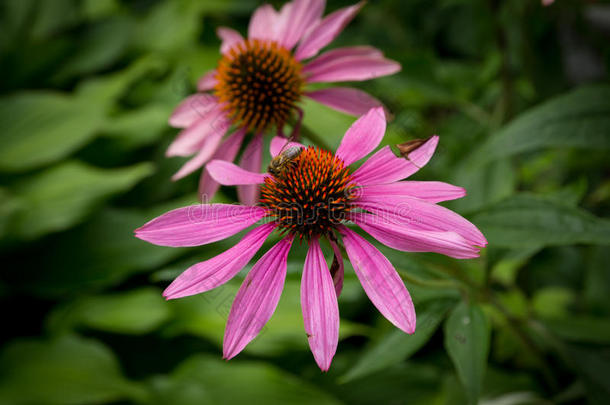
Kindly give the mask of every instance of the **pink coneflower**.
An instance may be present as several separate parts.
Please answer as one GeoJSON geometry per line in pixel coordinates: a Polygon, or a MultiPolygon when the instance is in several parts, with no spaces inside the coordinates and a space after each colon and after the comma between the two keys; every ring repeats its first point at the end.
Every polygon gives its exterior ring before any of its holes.
{"type": "MultiPolygon", "coordinates": [[[[338,48],[324,53],[315,59],[309,60],[336,37],[361,8],[363,3],[340,9],[322,18],[325,0],[295,0],[285,4],[278,13],[269,5],[263,5],[254,12],[250,21],[247,39],[233,29],[222,27],[217,32],[222,42],[220,50],[222,54],[217,69],[207,73],[198,81],[198,93],[187,97],[175,110],[169,120],[170,125],[183,129],[167,150],[167,156],[194,156],[174,175],[174,179],[181,178],[202,167],[209,159],[234,160],[247,133],[253,134],[242,155],[240,166],[249,171],[260,171],[262,158],[262,135],[274,126],[278,135],[283,135],[283,125],[296,115],[295,134],[303,114],[297,105],[304,95],[335,109],[358,117],[373,107],[382,105],[377,99],[358,89],[347,87],[335,87],[307,92],[307,84],[321,82],[361,81],[392,74],[400,70],[399,63],[384,58],[382,53],[375,48],[364,46],[338,48]],[[225,137],[231,127],[235,130],[225,137]]],[[[199,193],[210,199],[220,187],[204,168],[200,181],[199,193]]],[[[238,195],[244,204],[254,204],[258,198],[258,187],[251,185],[238,186],[238,195]]]]}
{"type": "MultiPolygon", "coordinates": [[[[197,246],[227,238],[256,223],[264,222],[247,233],[240,242],[220,255],[194,265],[178,276],[164,292],[166,298],[173,299],[208,291],[230,280],[247,264],[275,229],[282,234],[281,240],[264,254],[249,272],[236,296],[230,312],[224,337],[223,350],[225,359],[233,358],[258,334],[275,310],[285,281],[288,253],[295,237],[307,243],[309,247],[302,276],[301,299],[306,334],[316,362],[322,370],[328,370],[338,344],[339,316],[337,300],[343,284],[343,260],[340,246],[341,242],[361,284],[371,301],[388,320],[409,335],[415,331],[415,311],[407,289],[388,259],[369,242],[349,227],[350,223],[358,226],[381,243],[398,250],[413,252],[436,252],[456,258],[473,258],[479,256],[479,247],[488,244],[480,231],[466,219],[436,203],[465,196],[465,189],[440,182],[400,181],[416,172],[430,160],[439,139],[436,135],[408,155],[408,159],[396,157],[388,146],[381,149],[354,171],[349,166],[375,149],[383,137],[386,125],[383,110],[377,107],[357,120],[346,133],[336,154],[313,147],[291,146],[282,153],[289,151],[292,158],[271,175],[249,172],[229,162],[216,160],[207,165],[211,175],[223,185],[262,184],[262,197],[256,206],[218,204],[189,206],[171,211],[153,220],[135,231],[138,238],[163,246],[197,246]],[[327,238],[334,255],[334,262],[329,270],[319,242],[321,238],[327,238]]],[[[271,153],[276,156],[283,145],[274,141],[271,153]]]]}

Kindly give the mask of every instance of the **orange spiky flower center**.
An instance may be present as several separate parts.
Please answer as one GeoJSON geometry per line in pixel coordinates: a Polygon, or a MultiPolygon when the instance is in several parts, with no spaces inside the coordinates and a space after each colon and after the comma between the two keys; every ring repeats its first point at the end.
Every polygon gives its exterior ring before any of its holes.
{"type": "Polygon", "coordinates": [[[286,232],[296,235],[301,239],[324,235],[329,235],[336,226],[347,219],[347,214],[352,208],[351,202],[355,197],[355,184],[347,168],[342,161],[330,152],[311,146],[306,148],[288,164],[275,174],[266,178],[261,188],[261,204],[268,209],[268,216],[273,218],[281,232],[286,232]]]}
{"type": "Polygon", "coordinates": [[[293,56],[290,51],[273,42],[254,39],[240,42],[226,53],[220,61],[217,71],[215,93],[236,126],[251,130],[260,131],[273,125],[280,126],[284,124],[301,96],[304,83],[301,73],[302,66],[293,56]]]}

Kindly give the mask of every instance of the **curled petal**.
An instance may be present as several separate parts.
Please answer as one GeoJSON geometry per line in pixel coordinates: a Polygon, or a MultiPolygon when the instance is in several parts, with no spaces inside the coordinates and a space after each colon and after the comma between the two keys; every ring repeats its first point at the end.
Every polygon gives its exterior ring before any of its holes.
{"type": "Polygon", "coordinates": [[[217,107],[217,98],[209,94],[193,94],[185,99],[178,105],[169,118],[169,124],[174,127],[179,128],[183,128],[187,127],[205,116],[217,107]]]}
{"type": "Polygon", "coordinates": [[[253,207],[223,204],[199,204],[173,210],[150,221],[135,231],[135,236],[141,239],[154,244],[164,246],[181,247],[202,245],[224,239],[233,235],[255,223],[265,215],[265,209],[260,207],[253,207]]]}
{"type": "Polygon", "coordinates": [[[217,30],[217,34],[222,41],[220,50],[222,54],[226,53],[233,47],[237,44],[244,41],[244,40],[240,33],[230,28],[224,27],[219,27],[217,30]]]}
{"type": "Polygon", "coordinates": [[[438,141],[438,136],[433,136],[420,147],[409,154],[408,159],[396,157],[388,145],[377,152],[359,167],[353,174],[353,178],[358,184],[363,185],[383,184],[392,183],[405,178],[413,174],[428,163],[435,151],[438,141]]]}
{"type": "Polygon", "coordinates": [[[369,46],[353,46],[351,47],[344,47],[335,49],[325,52],[307,63],[304,67],[304,71],[314,71],[328,64],[334,60],[340,59],[348,57],[352,58],[356,57],[360,57],[383,58],[383,53],[376,48],[369,46]]]}
{"type": "Polygon", "coordinates": [[[277,40],[277,28],[279,15],[270,4],[266,4],[256,9],[251,18],[248,29],[248,39],[277,40]]]}
{"type": "Polygon", "coordinates": [[[271,317],[277,306],[285,281],[287,265],[287,258],[292,242],[292,236],[283,239],[270,249],[253,267],[246,277],[239,290],[232,305],[228,319],[223,342],[223,355],[224,359],[230,359],[237,355],[260,331],[271,317]]]}
{"type": "Polygon", "coordinates": [[[227,121],[222,128],[218,128],[216,132],[211,133],[208,137],[205,138],[197,155],[185,163],[176,174],[172,175],[172,180],[177,180],[184,177],[189,174],[198,169],[210,159],[216,151],[224,134],[229,126],[227,121]]]}
{"type": "Polygon", "coordinates": [[[280,38],[281,45],[287,49],[292,49],[305,33],[311,27],[318,23],[324,11],[326,0],[294,0],[291,4],[287,18],[283,19],[280,38]]]}
{"type": "Polygon", "coordinates": [[[318,365],[322,371],[327,371],[335,354],[338,342],[339,332],[339,312],[336,293],[331,275],[328,268],[322,251],[320,247],[318,239],[311,239],[305,261],[301,284],[301,304],[306,333],[311,350],[318,365]]]}
{"type": "Polygon", "coordinates": [[[234,164],[227,161],[215,160],[208,163],[207,168],[212,178],[223,185],[242,185],[259,184],[264,183],[264,179],[268,176],[266,174],[250,172],[245,170],[234,164]]]}
{"type": "Polygon", "coordinates": [[[389,260],[371,244],[366,240],[346,227],[342,227],[341,231],[348,256],[356,274],[368,297],[381,313],[394,325],[409,334],[415,333],[416,317],[414,307],[410,296],[404,284],[389,260]]]}
{"type": "Polygon", "coordinates": [[[180,132],[168,148],[165,155],[169,157],[176,156],[188,156],[193,154],[199,152],[206,138],[214,134],[221,133],[221,137],[226,131],[230,123],[220,108],[214,108],[205,114],[196,121],[180,132]]]}
{"type": "Polygon", "coordinates": [[[248,232],[240,242],[226,251],[208,260],[195,264],[187,269],[170,284],[163,294],[168,299],[174,299],[192,295],[208,291],[221,285],[233,278],[250,260],[260,248],[266,239],[276,226],[273,224],[264,224],[248,232]]]}
{"type": "Polygon", "coordinates": [[[382,57],[360,56],[354,56],[352,57],[342,57],[330,59],[325,63],[317,63],[314,68],[313,63],[304,67],[303,72],[307,77],[307,83],[324,82],[357,81],[369,80],[374,78],[393,74],[400,71],[401,67],[399,63],[382,57]]]}
{"type": "Polygon", "coordinates": [[[333,250],[334,255],[332,264],[330,269],[337,297],[339,297],[342,291],[344,279],[344,263],[342,254],[340,249],[336,242],[332,240],[328,240],[333,250]]]}
{"type": "Polygon", "coordinates": [[[386,126],[385,114],[382,107],[378,107],[372,109],[352,124],[345,134],[339,147],[336,152],[336,156],[344,161],[345,165],[349,165],[367,155],[377,147],[381,141],[385,132],[386,126]]]}

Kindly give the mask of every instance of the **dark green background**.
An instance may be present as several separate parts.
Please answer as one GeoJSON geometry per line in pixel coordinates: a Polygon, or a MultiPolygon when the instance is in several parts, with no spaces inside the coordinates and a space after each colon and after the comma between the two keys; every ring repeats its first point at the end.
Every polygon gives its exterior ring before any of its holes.
{"type": "MultiPolygon", "coordinates": [[[[370,43],[404,66],[399,74],[356,85],[382,99],[394,113],[384,145],[440,134],[440,146],[432,161],[414,177],[421,180],[444,180],[468,189],[468,197],[446,205],[469,218],[483,230],[490,242],[479,260],[460,261],[433,254],[405,254],[382,248],[402,275],[415,301],[419,327],[413,336],[404,335],[383,319],[369,302],[348,265],[344,292],[340,299],[341,341],[329,374],[320,373],[308,349],[299,306],[299,282],[305,248],[297,245],[290,254],[288,280],[278,309],[260,337],[230,363],[221,359],[221,342],[228,309],[242,277],[209,293],[166,303],[160,293],[180,271],[231,246],[238,237],[199,248],[174,249],[150,245],[133,238],[133,230],[155,216],[175,207],[196,203],[197,174],[175,183],[169,180],[185,159],[164,157],[164,151],[177,132],[166,124],[174,105],[193,90],[198,77],[218,62],[217,26],[226,24],[244,33],[257,1],[185,0],[4,0],[0,1],[0,227],[2,332],[0,362],[0,404],[260,404],[465,404],[531,404],[606,403],[610,395],[610,175],[610,87],[607,83],[610,60],[608,2],[558,0],[549,8],[534,0],[371,0],[331,47],[370,43]]],[[[307,127],[334,148],[353,119],[310,102],[304,102],[307,127]]],[[[227,187],[215,201],[234,202],[235,191],[227,187]]],[[[331,1],[329,12],[350,3],[331,1]]]]}

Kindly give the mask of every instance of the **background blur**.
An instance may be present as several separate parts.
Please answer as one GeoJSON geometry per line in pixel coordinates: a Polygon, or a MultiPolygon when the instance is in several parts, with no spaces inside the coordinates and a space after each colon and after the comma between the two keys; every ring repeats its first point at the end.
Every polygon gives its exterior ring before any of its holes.
{"type": "MultiPolygon", "coordinates": [[[[468,197],[447,205],[478,224],[490,241],[480,260],[460,261],[433,254],[408,254],[382,249],[400,271],[414,299],[418,315],[417,333],[409,337],[388,324],[368,301],[349,266],[340,302],[342,339],[329,374],[320,373],[307,347],[298,294],[304,251],[297,246],[291,251],[288,280],[278,309],[261,335],[231,362],[222,361],[220,350],[225,321],[240,278],[209,293],[167,303],[160,292],[180,271],[231,246],[238,237],[201,248],[174,249],[150,245],[134,238],[132,230],[166,210],[197,202],[195,174],[174,184],[170,178],[184,160],[164,158],[164,150],[177,132],[166,124],[173,107],[195,88],[196,79],[219,60],[216,26],[227,25],[244,32],[257,0],[1,0],[0,5],[0,226],[2,331],[0,361],[0,404],[371,404],[536,404],[607,403],[610,396],[610,86],[606,85],[610,63],[610,4],[602,2],[560,0],[546,8],[537,0],[371,0],[332,46],[371,44],[403,64],[400,74],[357,85],[382,99],[394,113],[384,145],[440,134],[439,151],[416,179],[448,181],[468,189],[468,197]]],[[[335,147],[354,118],[305,102],[305,125],[335,147]]],[[[235,192],[227,187],[215,200],[235,202],[235,192]]],[[[346,1],[331,1],[328,11],[350,4],[346,1]]]]}

